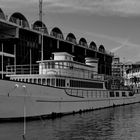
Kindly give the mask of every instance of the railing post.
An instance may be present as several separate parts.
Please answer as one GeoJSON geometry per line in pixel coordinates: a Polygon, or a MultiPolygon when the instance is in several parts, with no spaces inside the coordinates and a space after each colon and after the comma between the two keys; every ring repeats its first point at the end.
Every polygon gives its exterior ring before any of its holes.
{"type": "Polygon", "coordinates": [[[2,80],[3,78],[3,43],[1,44],[2,48],[2,54],[1,58],[2,56],[1,62],[2,60],[1,64],[2,62],[1,68],[2,66],[2,71],[1,69],[2,73],[2,80]]]}
{"type": "Polygon", "coordinates": [[[15,54],[14,63],[14,71],[16,75],[16,44],[14,44],[14,56],[15,54]]]}
{"type": "Polygon", "coordinates": [[[31,61],[32,57],[31,48],[30,49],[30,76],[32,73],[32,59],[31,61]]]}

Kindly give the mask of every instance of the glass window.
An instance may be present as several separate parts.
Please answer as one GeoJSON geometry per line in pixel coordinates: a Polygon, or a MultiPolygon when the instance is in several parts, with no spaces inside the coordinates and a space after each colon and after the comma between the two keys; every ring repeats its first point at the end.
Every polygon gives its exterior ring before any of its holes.
{"type": "Polygon", "coordinates": [[[126,93],[124,92],[122,92],[122,97],[126,97],[126,93]]]}
{"type": "Polygon", "coordinates": [[[34,79],[34,83],[37,83],[37,79],[34,79]]]}
{"type": "Polygon", "coordinates": [[[48,77],[47,81],[47,85],[50,85],[50,79],[48,77]]]}
{"type": "Polygon", "coordinates": [[[114,92],[110,92],[110,97],[114,97],[114,92]]]}
{"type": "Polygon", "coordinates": [[[42,79],[42,84],[45,85],[46,83],[46,79],[42,79]]]}
{"type": "Polygon", "coordinates": [[[59,86],[59,81],[60,80],[56,79],[56,86],[59,86]]]}
{"type": "Polygon", "coordinates": [[[116,97],[119,97],[119,92],[116,92],[116,97]]]}
{"type": "Polygon", "coordinates": [[[30,77],[29,82],[32,83],[32,79],[30,77]]]}
{"type": "Polygon", "coordinates": [[[55,79],[51,79],[51,85],[55,86],[55,79]]]}
{"type": "Polygon", "coordinates": [[[39,77],[38,82],[38,84],[41,84],[41,79],[39,77]]]}

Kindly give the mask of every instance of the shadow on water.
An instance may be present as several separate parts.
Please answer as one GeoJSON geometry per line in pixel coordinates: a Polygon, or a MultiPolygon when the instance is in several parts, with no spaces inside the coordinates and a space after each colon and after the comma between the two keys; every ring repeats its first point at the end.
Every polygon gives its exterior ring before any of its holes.
{"type": "MultiPolygon", "coordinates": [[[[101,110],[98,110],[91,112],[82,113],[81,115],[79,114],[67,116],[53,120],[45,120],[29,122],[27,124],[27,128],[26,139],[29,140],[136,140],[140,139],[140,104],[135,104],[133,105],[123,106],[121,107],[109,108],[101,110]]],[[[12,140],[10,139],[18,140],[22,140],[23,128],[23,123],[3,123],[1,124],[0,125],[0,140],[12,140]]]]}

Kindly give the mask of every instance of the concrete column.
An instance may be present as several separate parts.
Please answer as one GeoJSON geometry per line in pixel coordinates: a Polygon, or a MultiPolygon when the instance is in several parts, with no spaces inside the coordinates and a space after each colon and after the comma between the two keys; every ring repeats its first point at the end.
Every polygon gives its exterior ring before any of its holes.
{"type": "Polygon", "coordinates": [[[59,40],[57,40],[57,49],[59,49],[59,40]]]}
{"type": "Polygon", "coordinates": [[[43,33],[42,31],[42,35],[41,46],[41,60],[42,62],[44,58],[43,54],[44,56],[43,48],[44,50],[44,48],[43,44],[44,46],[43,41],[44,43],[43,38],[43,33]]]}
{"type": "Polygon", "coordinates": [[[72,53],[74,53],[74,45],[72,45],[72,53]]]}
{"type": "Polygon", "coordinates": [[[87,54],[87,52],[85,48],[85,57],[87,54]]]}

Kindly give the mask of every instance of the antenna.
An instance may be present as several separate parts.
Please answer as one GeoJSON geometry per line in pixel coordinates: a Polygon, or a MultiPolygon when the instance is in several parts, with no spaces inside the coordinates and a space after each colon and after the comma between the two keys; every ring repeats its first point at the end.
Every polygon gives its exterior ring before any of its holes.
{"type": "Polygon", "coordinates": [[[39,20],[42,21],[42,2],[43,4],[42,0],[39,0],[39,20]]]}

